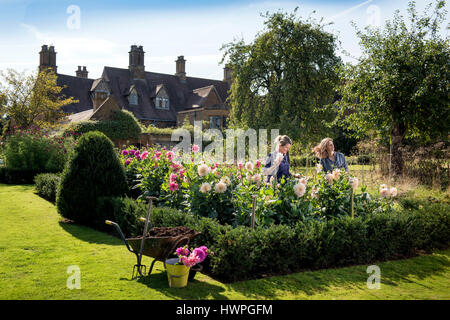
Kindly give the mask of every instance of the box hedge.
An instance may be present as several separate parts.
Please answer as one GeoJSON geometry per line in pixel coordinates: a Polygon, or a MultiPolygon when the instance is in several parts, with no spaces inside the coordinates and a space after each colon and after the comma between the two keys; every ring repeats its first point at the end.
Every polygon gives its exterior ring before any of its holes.
{"type": "Polygon", "coordinates": [[[205,272],[224,283],[262,277],[266,275],[280,274],[325,268],[331,268],[359,264],[370,264],[380,261],[411,257],[417,254],[419,250],[443,249],[450,245],[450,213],[449,206],[445,204],[432,204],[422,209],[416,210],[403,210],[395,214],[375,213],[355,218],[346,217],[324,221],[312,220],[298,223],[293,227],[281,225],[274,225],[268,228],[258,228],[253,231],[247,227],[233,227],[220,225],[214,219],[192,216],[170,209],[159,209],[152,212],[152,222],[154,226],[187,226],[203,233],[194,239],[192,245],[205,245],[216,253],[203,263],[205,272]]]}
{"type": "Polygon", "coordinates": [[[57,193],[56,204],[59,213],[66,218],[96,228],[102,228],[104,225],[105,214],[99,214],[97,207],[97,203],[101,197],[117,197],[124,196],[128,189],[124,168],[120,162],[117,154],[114,150],[113,143],[102,132],[87,132],[81,137],[63,171],[57,193]]]}

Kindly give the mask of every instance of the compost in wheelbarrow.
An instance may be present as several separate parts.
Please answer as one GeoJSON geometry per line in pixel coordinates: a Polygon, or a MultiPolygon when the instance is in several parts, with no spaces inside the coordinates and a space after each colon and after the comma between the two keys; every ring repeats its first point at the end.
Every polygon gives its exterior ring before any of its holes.
{"type": "MultiPolygon", "coordinates": [[[[165,258],[174,253],[177,247],[188,245],[191,240],[200,233],[187,227],[180,226],[171,228],[167,227],[153,227],[147,234],[144,243],[142,254],[154,258],[165,258]]],[[[141,237],[130,238],[126,239],[134,251],[139,252],[142,239],[142,235],[141,237]]]]}

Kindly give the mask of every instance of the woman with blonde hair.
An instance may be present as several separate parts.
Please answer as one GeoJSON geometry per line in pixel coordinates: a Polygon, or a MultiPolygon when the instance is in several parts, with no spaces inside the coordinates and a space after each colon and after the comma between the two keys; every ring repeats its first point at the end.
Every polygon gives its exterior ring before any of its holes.
{"type": "MultiPolygon", "coordinates": [[[[292,144],[291,139],[286,135],[276,137],[274,142],[275,146],[274,151],[268,155],[263,170],[263,174],[267,176],[267,183],[272,176],[277,180],[284,176],[286,178],[291,176],[291,173],[289,171],[290,162],[289,155],[289,150],[292,144]]],[[[295,178],[299,175],[294,174],[295,178]]]]}
{"type": "Polygon", "coordinates": [[[324,172],[333,171],[333,169],[339,169],[344,168],[348,173],[348,166],[346,162],[344,154],[334,151],[334,146],[332,138],[324,138],[313,150],[318,158],[320,159],[320,163],[322,166],[324,172]]]}

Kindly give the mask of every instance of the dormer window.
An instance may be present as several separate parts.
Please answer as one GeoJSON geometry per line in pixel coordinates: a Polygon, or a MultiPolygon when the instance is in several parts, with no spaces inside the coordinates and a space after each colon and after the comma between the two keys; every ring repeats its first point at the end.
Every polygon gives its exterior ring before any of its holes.
{"type": "Polygon", "coordinates": [[[138,95],[135,89],[133,88],[130,93],[128,97],[129,104],[132,105],[138,105],[138,95]]]}
{"type": "Polygon", "coordinates": [[[157,109],[161,109],[168,110],[169,108],[169,97],[164,87],[160,87],[155,98],[155,106],[157,109]]]}

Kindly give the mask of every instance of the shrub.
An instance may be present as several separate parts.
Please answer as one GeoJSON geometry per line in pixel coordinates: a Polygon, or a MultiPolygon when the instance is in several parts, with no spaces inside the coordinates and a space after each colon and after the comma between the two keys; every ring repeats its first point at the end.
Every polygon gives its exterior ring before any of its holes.
{"type": "Polygon", "coordinates": [[[132,113],[126,110],[113,111],[114,112],[111,120],[93,121],[83,121],[72,124],[65,130],[64,135],[67,136],[73,135],[74,136],[78,136],[91,131],[99,131],[103,133],[112,140],[121,139],[129,139],[138,138],[142,130],[138,121],[132,113]]]}
{"type": "Polygon", "coordinates": [[[433,204],[418,210],[405,210],[394,214],[385,212],[362,215],[353,219],[345,216],[329,220],[310,220],[300,221],[293,227],[282,225],[273,225],[268,228],[257,227],[253,232],[249,227],[240,226],[236,228],[221,225],[214,219],[189,215],[170,209],[153,210],[151,219],[154,226],[187,226],[202,233],[192,241],[192,246],[205,245],[215,253],[203,263],[204,271],[220,281],[229,282],[256,278],[272,274],[281,274],[306,270],[346,266],[356,264],[367,264],[375,262],[414,256],[420,250],[442,249],[450,246],[450,206],[443,204],[433,204]]]}
{"type": "MultiPolygon", "coordinates": [[[[143,227],[143,223],[139,221],[139,217],[146,217],[147,208],[145,204],[139,203],[128,197],[100,197],[97,202],[96,209],[98,218],[103,220],[111,220],[117,223],[121,227],[122,231],[126,237],[132,237],[142,235],[143,227]]],[[[110,228],[102,224],[101,229],[110,230],[110,228]]]]}
{"type": "MultiPolygon", "coordinates": [[[[72,138],[56,137],[49,137],[38,128],[34,127],[26,130],[17,130],[6,136],[3,150],[3,154],[6,168],[12,173],[16,173],[20,171],[34,173],[53,172],[61,172],[67,159],[75,144],[72,138]]],[[[32,179],[26,181],[32,183],[32,179]]]]}
{"type": "Polygon", "coordinates": [[[308,161],[308,166],[311,167],[315,167],[313,166],[321,161],[316,157],[314,156],[291,156],[290,159],[290,166],[295,167],[305,167],[306,165],[307,159],[308,161]]]}
{"type": "Polygon", "coordinates": [[[125,195],[128,189],[124,169],[120,162],[111,142],[103,133],[97,132],[90,132],[85,134],[80,138],[78,143],[62,174],[61,181],[58,189],[56,203],[58,211],[63,217],[76,221],[79,223],[95,227],[104,227],[104,216],[97,216],[98,210],[96,210],[97,203],[97,199],[101,197],[115,197],[125,195]]]}
{"type": "Polygon", "coordinates": [[[34,181],[37,194],[42,197],[54,203],[56,200],[56,194],[57,188],[60,182],[60,175],[51,173],[42,173],[44,174],[39,174],[34,177],[34,181]]]}

